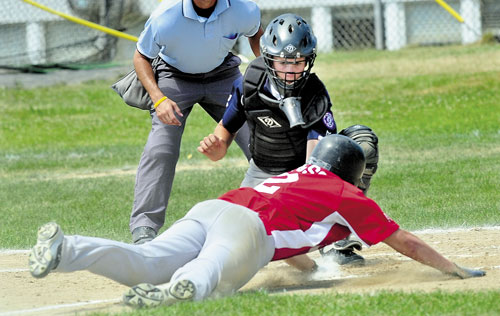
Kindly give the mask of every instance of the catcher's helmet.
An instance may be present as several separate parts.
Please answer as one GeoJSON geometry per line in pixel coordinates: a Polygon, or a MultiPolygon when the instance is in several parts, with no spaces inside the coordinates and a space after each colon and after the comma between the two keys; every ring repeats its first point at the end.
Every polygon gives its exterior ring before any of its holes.
{"type": "Polygon", "coordinates": [[[353,140],[346,136],[337,134],[332,134],[321,139],[315,147],[307,163],[317,165],[334,173],[344,180],[356,186],[359,184],[362,175],[365,167],[365,157],[362,148],[353,140]]]}
{"type": "Polygon", "coordinates": [[[272,83],[282,96],[287,97],[298,96],[301,88],[307,80],[316,57],[316,48],[317,40],[312,31],[308,23],[301,17],[297,15],[288,13],[278,16],[270,22],[260,40],[260,49],[266,65],[268,76],[272,83]],[[297,58],[305,57],[306,65],[303,72],[295,75],[302,75],[299,79],[289,83],[280,79],[274,65],[276,57],[286,58],[287,62],[296,62],[297,58]]]}

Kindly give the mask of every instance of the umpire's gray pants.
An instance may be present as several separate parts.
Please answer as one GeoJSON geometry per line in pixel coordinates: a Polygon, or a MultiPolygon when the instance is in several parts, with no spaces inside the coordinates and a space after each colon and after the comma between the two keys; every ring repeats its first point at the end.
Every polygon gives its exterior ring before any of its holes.
{"type": "MultiPolygon", "coordinates": [[[[183,114],[183,117],[178,117],[182,125],[176,126],[163,124],[157,117],[155,112],[151,111],[152,127],[138,166],[135,185],[134,200],[130,221],[130,231],[140,226],[148,226],[157,231],[164,225],[166,211],[175,173],[175,169],[179,156],[181,139],[187,119],[194,104],[198,103],[216,122],[220,121],[225,110],[225,106],[234,81],[242,75],[239,69],[240,59],[235,56],[229,55],[221,66],[206,74],[185,74],[165,63],[160,63],[157,68],[158,83],[159,87],[164,94],[177,103],[183,114]]],[[[246,123],[238,133],[235,140],[242,149],[247,158],[251,156],[248,148],[249,132],[246,123]]],[[[199,135],[201,139],[204,135],[199,135]]]]}

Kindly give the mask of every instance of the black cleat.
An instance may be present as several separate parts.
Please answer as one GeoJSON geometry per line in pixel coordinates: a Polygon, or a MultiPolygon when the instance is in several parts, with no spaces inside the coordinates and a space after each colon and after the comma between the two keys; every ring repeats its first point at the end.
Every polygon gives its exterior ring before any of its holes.
{"type": "Polygon", "coordinates": [[[154,239],[157,235],[156,231],[153,228],[145,226],[141,226],[136,228],[135,228],[132,233],[132,239],[133,243],[137,245],[145,243],[150,241],[154,239]]]}

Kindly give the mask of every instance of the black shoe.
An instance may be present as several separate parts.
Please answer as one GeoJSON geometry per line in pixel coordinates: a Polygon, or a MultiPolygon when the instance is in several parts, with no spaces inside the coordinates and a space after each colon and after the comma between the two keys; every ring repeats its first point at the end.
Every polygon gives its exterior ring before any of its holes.
{"type": "Polygon", "coordinates": [[[137,245],[145,243],[150,241],[154,239],[157,235],[156,231],[150,227],[145,226],[141,226],[136,228],[132,231],[132,237],[133,243],[137,245]]]}

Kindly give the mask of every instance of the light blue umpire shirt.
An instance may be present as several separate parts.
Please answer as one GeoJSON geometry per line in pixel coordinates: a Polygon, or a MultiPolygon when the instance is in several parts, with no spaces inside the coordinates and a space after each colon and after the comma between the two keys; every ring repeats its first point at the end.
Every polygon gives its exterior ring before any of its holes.
{"type": "Polygon", "coordinates": [[[137,48],[140,53],[151,59],[159,55],[164,61],[185,73],[206,73],[219,66],[238,40],[241,35],[250,37],[255,35],[259,29],[260,23],[260,10],[254,2],[247,0],[218,0],[214,11],[208,19],[198,16],[194,10],[192,0],[170,1],[164,0],[152,14],[146,23],[137,43],[137,48]]]}

